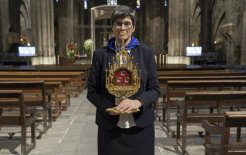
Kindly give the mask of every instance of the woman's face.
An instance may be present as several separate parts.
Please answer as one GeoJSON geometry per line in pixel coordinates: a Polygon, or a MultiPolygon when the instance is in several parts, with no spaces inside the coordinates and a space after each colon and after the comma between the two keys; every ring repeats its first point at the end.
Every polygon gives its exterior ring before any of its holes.
{"type": "Polygon", "coordinates": [[[113,29],[112,27],[113,32],[115,35],[117,42],[121,43],[123,39],[124,43],[131,37],[133,32],[135,31],[135,27],[134,27],[131,19],[128,15],[127,17],[119,18],[113,23],[113,29]]]}

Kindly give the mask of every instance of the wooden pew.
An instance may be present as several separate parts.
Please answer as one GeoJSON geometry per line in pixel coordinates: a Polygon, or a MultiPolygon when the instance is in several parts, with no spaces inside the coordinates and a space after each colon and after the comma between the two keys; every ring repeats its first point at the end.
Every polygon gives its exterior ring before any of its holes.
{"type": "Polygon", "coordinates": [[[184,100],[184,96],[186,91],[191,91],[191,90],[195,91],[207,89],[205,90],[223,90],[227,89],[234,90],[239,90],[243,87],[246,87],[246,80],[230,80],[222,79],[220,80],[177,80],[167,81],[167,89],[165,101],[165,104],[163,108],[163,118],[166,118],[166,124],[162,124],[167,127],[168,132],[172,132],[172,133],[174,137],[175,132],[174,131],[170,129],[170,116],[171,108],[175,108],[176,110],[177,105],[177,101],[182,100],[180,101],[184,100]]]}
{"type": "Polygon", "coordinates": [[[42,134],[46,133],[48,129],[52,126],[52,118],[50,117],[52,112],[51,109],[51,101],[46,101],[46,95],[50,95],[48,94],[46,94],[45,89],[44,81],[0,81],[0,90],[23,90],[24,98],[24,102],[26,106],[31,107],[35,107],[40,115],[42,119],[40,120],[42,124],[43,128],[38,137],[39,139],[42,135],[42,134]]]}
{"type": "Polygon", "coordinates": [[[199,76],[159,76],[158,79],[160,83],[162,86],[166,86],[167,81],[174,80],[216,80],[225,79],[229,80],[238,79],[246,79],[246,75],[203,75],[199,76]]]}
{"type": "Polygon", "coordinates": [[[180,101],[178,104],[177,113],[177,136],[176,140],[177,144],[181,149],[183,154],[187,153],[186,149],[187,143],[187,127],[188,123],[202,123],[203,120],[207,120],[213,123],[220,122],[224,121],[223,120],[223,111],[230,111],[230,106],[244,106],[246,102],[246,91],[239,91],[235,90],[227,91],[211,91],[204,90],[202,91],[191,91],[185,92],[185,97],[184,101],[180,101]],[[201,112],[197,112],[195,113],[191,111],[193,107],[202,108],[206,108],[201,112]],[[205,109],[209,107],[216,107],[217,111],[213,113],[212,113],[208,110],[205,109]],[[182,132],[180,132],[180,127],[182,127],[182,132]],[[181,134],[181,139],[180,137],[181,134]]]}
{"type": "Polygon", "coordinates": [[[193,79],[191,80],[206,79],[220,79],[224,78],[231,79],[245,79],[246,75],[246,72],[233,71],[225,70],[177,70],[179,71],[173,70],[175,71],[158,71],[158,78],[161,84],[161,85],[166,84],[166,81],[171,80],[186,80],[193,79]]]}
{"type": "Polygon", "coordinates": [[[223,78],[236,79],[242,79],[246,77],[246,72],[244,71],[239,71],[221,70],[173,70],[169,71],[165,70],[166,71],[158,71],[158,79],[159,79],[161,84],[166,84],[166,81],[171,80],[183,80],[194,79],[192,80],[201,79],[219,79],[223,78]]]}
{"type": "Polygon", "coordinates": [[[58,109],[67,109],[67,108],[70,104],[70,94],[67,89],[67,86],[68,84],[71,80],[72,79],[68,77],[66,78],[49,78],[51,77],[44,78],[28,77],[26,78],[0,78],[0,81],[44,81],[47,88],[55,87],[59,87],[57,88],[53,88],[52,99],[54,99],[54,104],[55,110],[52,116],[56,118],[56,117],[60,115],[61,111],[58,109]],[[62,87],[60,87],[60,84],[62,84],[62,87]]]}
{"type": "Polygon", "coordinates": [[[62,87],[62,82],[45,82],[45,87],[47,91],[48,91],[51,96],[51,99],[50,99],[52,103],[51,102],[52,110],[52,116],[51,116],[53,119],[54,120],[59,116],[64,108],[70,105],[70,96],[62,87]],[[65,103],[62,102],[65,100],[65,103]],[[62,106],[63,104],[63,108],[62,106]]]}
{"type": "MultiPolygon", "coordinates": [[[[62,94],[66,94],[66,97],[58,98],[62,101],[61,105],[63,109],[67,109],[70,103],[70,95],[77,96],[82,90],[85,86],[85,82],[82,81],[84,77],[84,72],[78,71],[72,71],[54,70],[45,71],[47,70],[43,70],[31,71],[33,70],[28,71],[16,70],[12,71],[8,71],[4,70],[6,71],[0,71],[0,81],[18,81],[16,80],[27,81],[42,80],[46,82],[62,82],[63,88],[62,92],[59,93],[62,94]]],[[[58,116],[58,112],[56,111],[57,113],[54,114],[54,116],[58,116]]],[[[63,95],[58,95],[61,96],[65,96],[63,95]]]]}
{"type": "Polygon", "coordinates": [[[12,71],[14,72],[19,71],[23,71],[28,72],[30,71],[35,72],[57,72],[55,73],[62,72],[80,72],[82,75],[82,83],[83,89],[86,85],[86,81],[87,81],[90,70],[91,64],[75,64],[71,65],[41,65],[23,66],[16,66],[0,67],[0,72],[3,71],[12,71]]]}
{"type": "MultiPolygon", "coordinates": [[[[205,150],[205,154],[208,155],[245,155],[246,153],[246,142],[236,141],[238,142],[232,142],[231,143],[230,138],[232,135],[231,131],[230,133],[231,128],[236,127],[240,129],[242,127],[246,127],[246,111],[234,111],[232,112],[225,112],[224,116],[223,125],[223,126],[214,125],[209,122],[206,120],[203,121],[202,125],[205,130],[205,144],[204,142],[205,150]],[[213,134],[220,135],[221,135],[220,141],[219,145],[218,143],[214,143],[211,138],[213,134]]],[[[241,134],[239,133],[237,132],[237,134],[241,134]]]]}
{"type": "MultiPolygon", "coordinates": [[[[158,71],[159,73],[158,79],[160,84],[161,90],[160,98],[162,98],[162,101],[156,102],[156,108],[155,106],[156,112],[156,116],[161,120],[162,115],[163,111],[162,111],[164,106],[162,102],[166,102],[165,101],[167,90],[167,81],[178,80],[186,80],[184,81],[191,80],[241,80],[246,79],[246,74],[245,72],[241,72],[222,70],[184,70],[186,71],[181,70],[177,71],[158,71]]],[[[163,119],[164,119],[165,122],[165,116],[163,119]]]]}
{"type": "Polygon", "coordinates": [[[224,76],[239,75],[246,75],[246,72],[237,71],[225,70],[181,70],[177,71],[158,71],[158,75],[161,76],[205,76],[203,75],[207,76],[210,75],[215,76],[220,75],[224,76]]]}
{"type": "MultiPolygon", "coordinates": [[[[26,70],[31,71],[29,70],[42,71],[57,71],[55,72],[65,71],[69,72],[78,71],[82,72],[84,76],[82,78],[84,83],[85,82],[86,82],[88,78],[91,66],[91,64],[74,64],[72,65],[58,65],[60,66],[52,65],[36,65],[35,67],[35,65],[28,69],[29,68],[21,69],[22,70],[26,70]]],[[[20,70],[20,68],[17,69],[20,70]]]]}
{"type": "Polygon", "coordinates": [[[35,108],[33,109],[27,108],[27,107],[24,101],[24,95],[22,90],[0,90],[0,106],[1,110],[0,121],[0,126],[10,126],[12,127],[21,126],[21,140],[20,138],[21,144],[21,155],[27,155],[31,150],[35,148],[36,144],[36,139],[35,135],[36,135],[35,123],[37,115],[35,108]],[[14,115],[8,115],[8,113],[3,110],[6,108],[17,108],[18,110],[18,114],[14,115]],[[27,127],[30,126],[31,128],[31,143],[27,145],[27,127]]]}
{"type": "Polygon", "coordinates": [[[83,87],[82,79],[83,73],[78,71],[78,72],[73,71],[75,72],[59,71],[60,72],[54,71],[0,71],[0,78],[37,78],[57,78],[55,79],[64,78],[70,78],[70,80],[68,84],[67,83],[67,87],[69,86],[71,87],[75,87],[75,89],[72,89],[74,93],[79,93],[82,91],[83,87]]]}

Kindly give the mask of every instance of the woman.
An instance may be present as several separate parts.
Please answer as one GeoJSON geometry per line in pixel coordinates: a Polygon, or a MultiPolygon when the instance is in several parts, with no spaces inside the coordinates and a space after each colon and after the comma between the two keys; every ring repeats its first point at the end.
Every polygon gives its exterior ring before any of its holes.
{"type": "Polygon", "coordinates": [[[111,16],[112,30],[116,37],[109,40],[107,46],[99,49],[95,50],[90,74],[88,81],[88,92],[87,97],[90,102],[95,105],[97,109],[96,114],[96,123],[98,126],[98,155],[135,155],[139,154],[150,155],[154,155],[154,123],[155,119],[153,107],[153,103],[158,99],[159,93],[159,85],[157,75],[156,66],[152,49],[144,45],[140,44],[138,40],[132,36],[132,35],[135,30],[135,11],[126,6],[117,6],[111,16]],[[105,86],[106,70],[108,70],[108,64],[112,62],[116,54],[121,48],[125,48],[128,52],[131,55],[141,71],[141,86],[137,93],[125,100],[121,101],[109,93],[105,86]],[[105,112],[107,108],[115,107],[121,114],[105,112]],[[128,112],[135,109],[140,109],[140,112],[129,114],[128,112]],[[124,45],[121,45],[123,41],[124,45]]]}

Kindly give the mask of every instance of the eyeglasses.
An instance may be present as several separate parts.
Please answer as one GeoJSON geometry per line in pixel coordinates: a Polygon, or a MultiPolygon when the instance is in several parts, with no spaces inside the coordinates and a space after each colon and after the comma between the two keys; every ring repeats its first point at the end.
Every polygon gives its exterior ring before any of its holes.
{"type": "Polygon", "coordinates": [[[124,22],[119,21],[115,21],[114,23],[114,27],[118,29],[120,29],[122,26],[123,24],[125,28],[128,29],[129,29],[133,26],[131,22],[128,21],[124,22]]]}

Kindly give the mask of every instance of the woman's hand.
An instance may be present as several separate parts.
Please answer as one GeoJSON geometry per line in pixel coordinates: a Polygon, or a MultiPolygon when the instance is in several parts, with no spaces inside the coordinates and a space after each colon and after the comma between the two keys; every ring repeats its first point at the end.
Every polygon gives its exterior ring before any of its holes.
{"type": "Polygon", "coordinates": [[[142,105],[140,101],[138,100],[136,100],[126,99],[122,101],[116,106],[116,110],[117,110],[121,113],[131,113],[132,110],[135,110],[141,107],[141,105],[142,105]]]}

